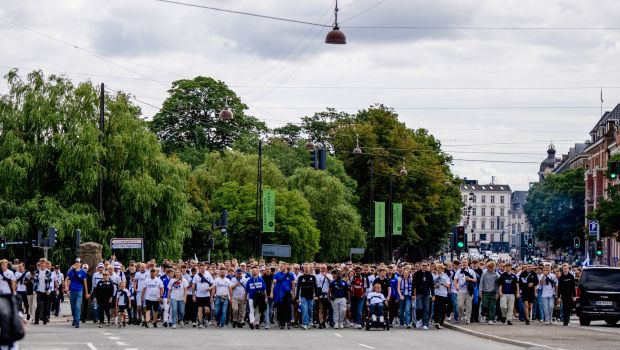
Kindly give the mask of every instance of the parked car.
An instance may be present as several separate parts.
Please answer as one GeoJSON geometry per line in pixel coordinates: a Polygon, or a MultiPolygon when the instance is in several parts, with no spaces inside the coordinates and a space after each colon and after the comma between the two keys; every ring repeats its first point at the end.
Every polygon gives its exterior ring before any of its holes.
{"type": "Polygon", "coordinates": [[[588,326],[592,320],[603,320],[608,324],[612,325],[617,323],[620,319],[620,268],[608,267],[598,267],[589,267],[584,269],[579,280],[577,293],[578,297],[576,305],[576,313],[582,326],[588,326]]]}

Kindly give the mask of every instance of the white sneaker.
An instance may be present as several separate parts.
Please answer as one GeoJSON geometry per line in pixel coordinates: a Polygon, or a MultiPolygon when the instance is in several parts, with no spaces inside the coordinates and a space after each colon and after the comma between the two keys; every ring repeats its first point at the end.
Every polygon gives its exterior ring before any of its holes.
{"type": "Polygon", "coordinates": [[[362,325],[360,324],[358,324],[357,327],[357,329],[362,329],[362,325]]]}
{"type": "Polygon", "coordinates": [[[371,317],[373,322],[375,322],[377,320],[376,315],[372,315],[372,317],[371,317]]]}
{"type": "Polygon", "coordinates": [[[380,316],[379,320],[380,322],[384,322],[384,317],[382,316],[380,316]]]}
{"type": "Polygon", "coordinates": [[[172,327],[172,329],[176,329],[177,327],[175,323],[174,325],[172,325],[171,329],[172,327]]]}
{"type": "Polygon", "coordinates": [[[422,330],[426,330],[430,329],[426,326],[421,327],[424,329],[422,330]]]}
{"type": "Polygon", "coordinates": [[[308,330],[308,326],[307,325],[303,325],[303,329],[306,330],[308,330]]]}
{"type": "Polygon", "coordinates": [[[470,324],[470,320],[467,320],[466,323],[469,324],[470,324]]]}
{"type": "Polygon", "coordinates": [[[338,329],[339,328],[337,323],[336,325],[335,323],[334,328],[334,329],[338,329]]]}
{"type": "Polygon", "coordinates": [[[421,328],[422,324],[422,321],[416,321],[416,328],[421,328]]]}
{"type": "Polygon", "coordinates": [[[488,323],[489,325],[493,325],[495,323],[493,321],[489,320],[488,323]]]}

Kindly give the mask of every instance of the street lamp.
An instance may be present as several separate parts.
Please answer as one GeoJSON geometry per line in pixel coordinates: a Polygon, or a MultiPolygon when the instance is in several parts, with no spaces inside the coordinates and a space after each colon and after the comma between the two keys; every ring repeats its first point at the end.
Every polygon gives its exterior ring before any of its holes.
{"type": "Polygon", "coordinates": [[[220,110],[219,116],[221,120],[232,120],[234,116],[233,115],[232,111],[230,110],[227,102],[228,98],[226,98],[225,101],[225,105],[223,110],[221,112],[220,110]]]}
{"type": "Polygon", "coordinates": [[[403,163],[399,173],[402,176],[406,176],[408,173],[406,169],[405,168],[405,161],[403,157],[403,163]]]}
{"type": "Polygon", "coordinates": [[[363,153],[361,148],[359,146],[359,135],[356,134],[356,147],[353,149],[352,153],[356,155],[362,154],[363,153]]]}
{"type": "Polygon", "coordinates": [[[330,44],[346,44],[346,37],[344,33],[339,29],[337,17],[338,11],[338,1],[336,0],[336,3],[334,11],[335,17],[333,28],[327,35],[325,41],[325,43],[330,44]]]}

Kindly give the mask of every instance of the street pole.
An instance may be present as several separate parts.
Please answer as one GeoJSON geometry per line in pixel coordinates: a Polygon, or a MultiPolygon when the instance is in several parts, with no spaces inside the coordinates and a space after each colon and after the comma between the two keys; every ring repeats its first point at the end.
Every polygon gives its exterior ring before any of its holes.
{"type": "Polygon", "coordinates": [[[393,175],[394,174],[390,173],[389,179],[389,183],[388,206],[388,232],[389,236],[388,247],[388,256],[392,261],[392,241],[393,209],[393,175]]]}
{"type": "MultiPolygon", "coordinates": [[[[99,122],[100,136],[100,141],[103,146],[104,140],[104,110],[105,106],[104,83],[101,83],[100,100],[99,122]]],[[[103,193],[104,189],[103,184],[103,157],[100,157],[99,187],[99,196],[98,200],[100,217],[100,227],[103,223],[103,193]]]]}
{"type": "Polygon", "coordinates": [[[371,222],[370,228],[371,226],[370,234],[372,238],[372,261],[376,263],[375,256],[375,249],[374,226],[374,160],[375,159],[371,158],[370,169],[370,203],[369,207],[370,213],[369,217],[371,222]]]}
{"type": "Polygon", "coordinates": [[[47,260],[48,260],[48,252],[50,248],[48,247],[43,247],[44,253],[44,259],[47,260]]]}
{"type": "Polygon", "coordinates": [[[259,139],[258,152],[257,175],[257,181],[256,204],[256,208],[257,232],[257,236],[258,246],[256,251],[259,258],[262,254],[261,250],[262,244],[262,184],[262,139],[259,139]]]}

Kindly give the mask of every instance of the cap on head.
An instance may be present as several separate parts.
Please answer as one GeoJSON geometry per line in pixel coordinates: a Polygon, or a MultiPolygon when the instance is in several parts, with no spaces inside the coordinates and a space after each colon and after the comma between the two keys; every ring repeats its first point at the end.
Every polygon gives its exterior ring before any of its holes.
{"type": "Polygon", "coordinates": [[[104,268],[104,264],[103,263],[99,263],[97,266],[97,269],[103,268],[102,269],[104,268]]]}
{"type": "Polygon", "coordinates": [[[235,272],[238,274],[242,273],[244,271],[242,269],[238,268],[238,270],[237,268],[235,272]]]}
{"type": "Polygon", "coordinates": [[[79,257],[75,259],[74,262],[75,263],[81,263],[81,259],[79,257]]]}

